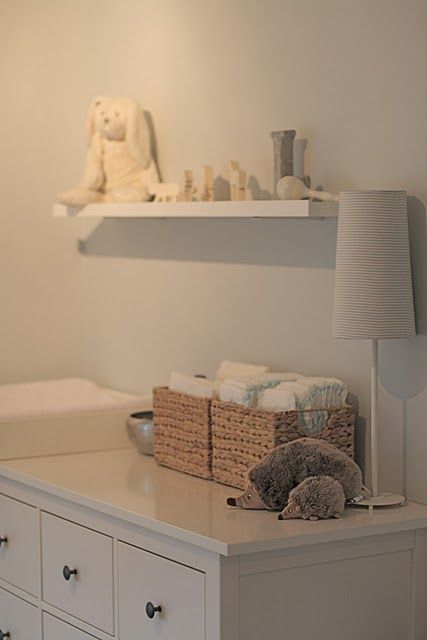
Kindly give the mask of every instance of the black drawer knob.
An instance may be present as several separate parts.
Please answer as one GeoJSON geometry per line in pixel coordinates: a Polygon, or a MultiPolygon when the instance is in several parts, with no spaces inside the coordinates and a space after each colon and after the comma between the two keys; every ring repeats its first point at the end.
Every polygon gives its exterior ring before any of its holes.
{"type": "Polygon", "coordinates": [[[4,640],[5,638],[9,638],[11,637],[9,632],[4,632],[0,630],[0,640],[4,640]]]}
{"type": "Polygon", "coordinates": [[[161,612],[163,607],[159,606],[154,606],[152,602],[147,602],[145,610],[148,617],[151,619],[153,618],[156,612],[161,612]]]}
{"type": "Polygon", "coordinates": [[[63,576],[66,581],[69,581],[71,576],[73,575],[77,575],[78,572],[77,569],[70,569],[66,564],[63,568],[63,576]]]}
{"type": "MultiPolygon", "coordinates": [[[[8,538],[5,536],[1,537],[0,538],[0,548],[2,544],[6,544],[8,542],[8,538]]],[[[1,636],[0,635],[0,640],[1,640],[1,636]]]]}

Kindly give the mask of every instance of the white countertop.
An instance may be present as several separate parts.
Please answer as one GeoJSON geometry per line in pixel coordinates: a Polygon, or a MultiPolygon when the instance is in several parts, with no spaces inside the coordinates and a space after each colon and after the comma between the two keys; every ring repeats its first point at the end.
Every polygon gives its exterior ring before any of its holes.
{"type": "Polygon", "coordinates": [[[134,449],[46,457],[0,462],[0,476],[104,513],[223,555],[232,555],[313,544],[427,527],[427,506],[409,502],[406,506],[378,510],[372,513],[362,508],[347,508],[342,519],[313,522],[300,520],[278,521],[277,513],[266,511],[243,511],[226,505],[226,497],[238,495],[237,490],[157,466],[153,458],[139,455],[134,449]]]}

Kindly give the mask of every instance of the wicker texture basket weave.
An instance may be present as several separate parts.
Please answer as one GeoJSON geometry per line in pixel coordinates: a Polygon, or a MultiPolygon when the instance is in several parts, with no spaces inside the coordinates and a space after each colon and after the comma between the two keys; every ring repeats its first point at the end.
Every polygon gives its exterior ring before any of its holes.
{"type": "MultiPolygon", "coordinates": [[[[275,412],[245,408],[239,405],[214,400],[211,407],[213,444],[212,472],[215,481],[241,489],[245,488],[247,472],[251,466],[262,460],[270,450],[280,445],[302,437],[307,437],[300,427],[301,411],[275,412]]],[[[328,415],[325,428],[320,432],[308,437],[323,439],[354,458],[354,434],[355,410],[353,406],[346,405],[338,409],[324,410],[328,415]]]]}
{"type": "Polygon", "coordinates": [[[212,479],[212,441],[210,408],[212,400],[192,396],[172,391],[165,387],[158,387],[153,390],[153,401],[155,434],[154,447],[155,459],[159,464],[193,475],[206,479],[212,479]]]}

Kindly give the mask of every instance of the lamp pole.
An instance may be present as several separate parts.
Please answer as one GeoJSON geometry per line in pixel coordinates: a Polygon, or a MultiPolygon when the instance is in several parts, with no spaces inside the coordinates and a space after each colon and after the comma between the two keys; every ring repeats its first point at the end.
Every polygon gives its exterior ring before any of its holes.
{"type": "Polygon", "coordinates": [[[371,372],[371,493],[372,497],[377,497],[379,493],[378,472],[378,339],[372,339],[371,342],[372,353],[371,372]]]}

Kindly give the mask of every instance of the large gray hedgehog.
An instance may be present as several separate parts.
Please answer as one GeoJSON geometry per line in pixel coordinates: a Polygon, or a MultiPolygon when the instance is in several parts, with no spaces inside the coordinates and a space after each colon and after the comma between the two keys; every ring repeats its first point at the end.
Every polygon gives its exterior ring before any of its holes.
{"type": "Polygon", "coordinates": [[[228,498],[227,503],[233,506],[238,506],[244,509],[265,509],[282,511],[288,502],[290,491],[309,476],[329,476],[338,481],[342,486],[346,501],[360,494],[362,485],[362,474],[357,464],[345,454],[332,445],[324,441],[310,438],[301,438],[273,449],[262,461],[251,468],[248,473],[248,484],[244,493],[237,498],[228,498]]]}
{"type": "Polygon", "coordinates": [[[278,517],[279,520],[295,519],[299,518],[313,520],[333,518],[339,518],[343,512],[345,507],[345,496],[341,483],[330,476],[311,476],[303,481],[289,493],[289,502],[278,517]]]}

